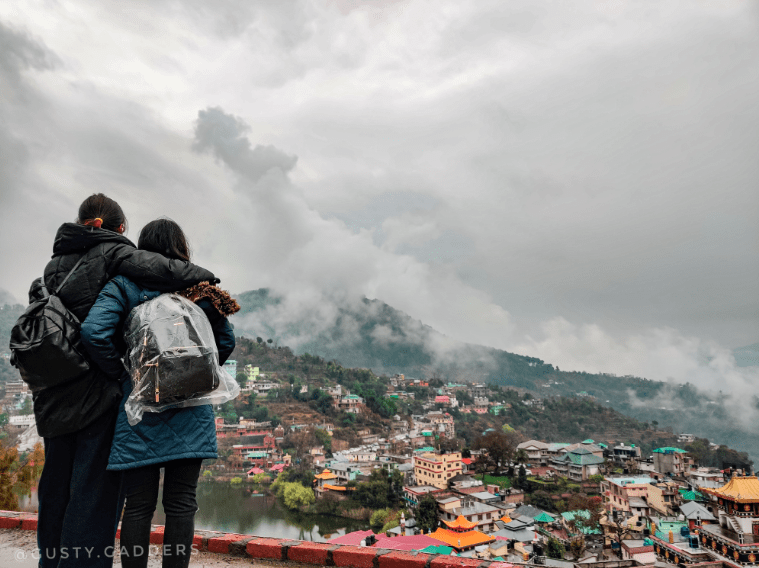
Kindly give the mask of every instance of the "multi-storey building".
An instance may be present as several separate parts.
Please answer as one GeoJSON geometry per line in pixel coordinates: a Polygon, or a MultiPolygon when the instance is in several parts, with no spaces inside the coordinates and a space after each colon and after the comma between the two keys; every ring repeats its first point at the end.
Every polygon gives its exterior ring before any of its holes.
{"type": "Polygon", "coordinates": [[[35,426],[36,423],[34,414],[30,414],[28,415],[19,415],[10,417],[8,423],[9,428],[19,432],[26,430],[31,426],[35,426]]]}
{"type": "Polygon", "coordinates": [[[476,383],[469,386],[469,394],[474,398],[486,397],[489,391],[487,385],[480,383],[476,383]]]}
{"type": "Polygon", "coordinates": [[[587,449],[582,447],[566,452],[560,456],[552,459],[552,466],[556,469],[559,474],[572,480],[579,481],[587,480],[589,476],[599,474],[601,465],[604,463],[604,459],[595,455],[587,449]]]}
{"type": "Polygon", "coordinates": [[[675,447],[662,447],[653,450],[654,470],[660,473],[671,473],[675,475],[683,475],[693,467],[693,460],[686,451],[675,447]]]}
{"type": "Polygon", "coordinates": [[[655,480],[647,476],[637,476],[611,477],[607,476],[601,483],[601,491],[604,501],[604,506],[608,512],[615,510],[624,512],[629,514],[633,513],[630,502],[633,498],[633,503],[637,504],[641,499],[647,499],[650,484],[655,480]]]}
{"type": "Polygon", "coordinates": [[[449,528],[455,528],[460,525],[462,520],[466,521],[466,527],[468,531],[474,529],[486,533],[490,533],[496,530],[495,521],[499,520],[503,514],[503,510],[492,505],[469,499],[461,503],[461,507],[455,508],[441,512],[440,517],[441,521],[449,528]]]}
{"type": "Polygon", "coordinates": [[[361,412],[361,407],[365,401],[357,395],[352,394],[348,394],[336,400],[336,404],[335,405],[338,409],[343,410],[348,413],[357,414],[361,412]]]}
{"type": "Polygon", "coordinates": [[[28,386],[25,382],[18,380],[20,381],[8,381],[6,384],[6,396],[19,396],[30,392],[28,386]]]}
{"type": "Polygon", "coordinates": [[[443,453],[427,452],[420,455],[414,456],[414,472],[416,483],[420,485],[429,485],[441,488],[445,488],[449,479],[457,475],[462,473],[461,453],[457,452],[443,453]]]}
{"type": "Polygon", "coordinates": [[[521,443],[517,446],[517,450],[524,450],[526,453],[530,464],[539,465],[546,465],[548,458],[548,453],[549,445],[543,442],[535,440],[530,440],[521,443]]]}
{"type": "MultiPolygon", "coordinates": [[[[443,425],[444,429],[445,437],[450,438],[455,438],[455,429],[453,417],[448,413],[431,413],[426,414],[426,420],[430,423],[436,426],[443,425]]],[[[440,428],[435,428],[435,430],[440,431],[440,428]]]]}

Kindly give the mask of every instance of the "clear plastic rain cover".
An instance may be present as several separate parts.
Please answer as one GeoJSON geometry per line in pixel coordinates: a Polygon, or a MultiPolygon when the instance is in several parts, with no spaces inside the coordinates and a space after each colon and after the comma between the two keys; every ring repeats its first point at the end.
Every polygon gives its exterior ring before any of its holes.
{"type": "Polygon", "coordinates": [[[219,365],[217,348],[211,326],[206,316],[200,308],[185,298],[176,294],[164,294],[135,308],[127,318],[124,329],[125,339],[128,347],[125,363],[132,380],[132,391],[125,404],[129,425],[134,425],[141,421],[144,412],[161,412],[168,409],[196,406],[206,404],[220,404],[233,399],[239,394],[240,388],[235,379],[219,365]]]}

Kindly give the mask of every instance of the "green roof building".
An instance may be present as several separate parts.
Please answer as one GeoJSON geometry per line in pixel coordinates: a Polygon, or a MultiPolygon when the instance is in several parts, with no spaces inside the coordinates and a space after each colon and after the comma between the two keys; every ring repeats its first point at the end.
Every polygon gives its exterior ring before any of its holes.
{"type": "Polygon", "coordinates": [[[580,447],[567,452],[562,455],[552,459],[552,465],[560,475],[575,481],[582,481],[587,480],[589,476],[599,474],[601,465],[605,460],[601,457],[597,456],[588,450],[580,447]]]}

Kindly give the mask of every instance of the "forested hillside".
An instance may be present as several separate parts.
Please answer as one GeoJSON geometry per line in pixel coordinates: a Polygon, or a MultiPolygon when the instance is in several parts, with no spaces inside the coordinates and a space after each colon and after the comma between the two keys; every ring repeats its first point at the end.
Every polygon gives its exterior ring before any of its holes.
{"type": "MultiPolygon", "coordinates": [[[[499,385],[527,389],[538,397],[576,396],[579,392],[594,397],[600,404],[612,407],[628,416],[679,432],[687,432],[729,445],[759,458],[759,432],[749,426],[727,406],[724,399],[698,390],[693,385],[674,385],[639,377],[564,371],[543,360],[476,345],[451,341],[433,329],[380,301],[364,299],[358,308],[348,306],[341,308],[333,325],[315,334],[303,324],[277,325],[278,318],[265,317],[275,311],[281,301],[266,288],[239,295],[242,311],[234,320],[238,332],[254,336],[261,335],[281,342],[300,345],[295,353],[309,352],[350,367],[366,367],[377,373],[399,373],[422,378],[438,377],[445,380],[491,382],[499,385]]],[[[754,349],[750,346],[736,352],[743,363],[750,362],[754,349]]]]}

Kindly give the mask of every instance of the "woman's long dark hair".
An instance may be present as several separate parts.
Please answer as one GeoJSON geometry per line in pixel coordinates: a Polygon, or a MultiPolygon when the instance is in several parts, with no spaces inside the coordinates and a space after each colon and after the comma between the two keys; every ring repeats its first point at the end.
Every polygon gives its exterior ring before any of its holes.
{"type": "Polygon", "coordinates": [[[158,253],[169,258],[190,261],[190,247],[185,235],[180,226],[173,220],[166,218],[161,218],[150,222],[145,225],[140,233],[138,241],[138,248],[144,250],[158,253]]]}
{"type": "Polygon", "coordinates": [[[101,193],[97,193],[90,196],[82,202],[79,209],[77,223],[81,225],[86,225],[109,230],[115,232],[119,232],[119,228],[123,225],[125,231],[127,227],[127,220],[121,208],[117,202],[101,193]]]}

